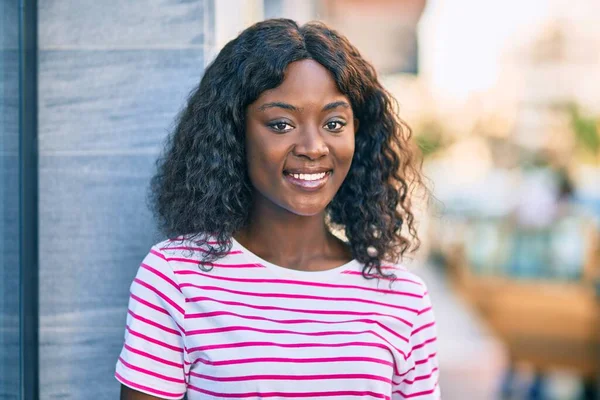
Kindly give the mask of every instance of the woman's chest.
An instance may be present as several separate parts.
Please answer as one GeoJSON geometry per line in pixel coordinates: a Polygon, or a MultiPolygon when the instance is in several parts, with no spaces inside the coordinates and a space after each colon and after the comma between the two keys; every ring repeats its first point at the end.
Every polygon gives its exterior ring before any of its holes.
{"type": "Polygon", "coordinates": [[[185,339],[189,370],[189,387],[206,395],[224,396],[230,393],[244,393],[252,398],[251,394],[284,393],[305,396],[310,392],[315,396],[329,396],[333,393],[375,393],[379,396],[389,395],[394,371],[399,369],[408,350],[410,327],[394,308],[385,304],[394,304],[387,298],[362,293],[362,297],[352,293],[294,286],[213,285],[205,283],[184,288],[188,300],[186,304],[185,339]]]}

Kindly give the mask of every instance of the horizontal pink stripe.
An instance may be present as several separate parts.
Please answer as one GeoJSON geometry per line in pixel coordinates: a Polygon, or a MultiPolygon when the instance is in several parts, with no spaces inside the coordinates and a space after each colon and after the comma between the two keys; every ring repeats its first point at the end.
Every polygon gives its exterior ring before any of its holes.
{"type": "Polygon", "coordinates": [[[185,314],[185,312],[183,308],[175,303],[172,299],[163,293],[155,287],[145,282],[138,278],[135,278],[134,281],[135,282],[149,289],[155,293],[169,304],[174,308],[180,312],[181,314],[185,314]]]}
{"type": "MultiPolygon", "coordinates": [[[[350,347],[370,347],[382,349],[389,352],[393,359],[394,356],[389,347],[383,344],[370,342],[354,342],[332,343],[280,343],[261,341],[257,342],[243,342],[205,345],[187,349],[188,355],[196,351],[204,352],[212,350],[217,350],[233,348],[256,347],[270,347],[293,348],[327,348],[350,347]]],[[[394,364],[395,371],[398,375],[397,364],[394,364]]],[[[404,353],[400,352],[405,359],[404,353]]]]}
{"type": "Polygon", "coordinates": [[[185,384],[185,380],[157,373],[134,365],[127,362],[121,357],[119,357],[119,361],[126,367],[132,370],[161,379],[162,380],[181,384],[185,384]]]}
{"type": "Polygon", "coordinates": [[[212,263],[208,263],[205,265],[213,266],[221,268],[233,268],[237,269],[242,268],[259,268],[264,269],[265,267],[259,264],[228,264],[212,263]]]}
{"type": "MultiPolygon", "coordinates": [[[[165,314],[171,316],[170,313],[163,308],[148,302],[133,294],[131,294],[131,297],[142,304],[143,304],[155,310],[165,314]]],[[[178,324],[175,320],[173,320],[179,329],[179,331],[185,334],[185,331],[183,327],[178,324]]]]}
{"type": "Polygon", "coordinates": [[[137,314],[130,310],[128,310],[128,314],[132,316],[134,319],[138,320],[155,327],[164,331],[170,333],[174,334],[178,336],[181,336],[181,332],[179,331],[165,326],[149,319],[141,316],[137,314]]]}
{"type": "Polygon", "coordinates": [[[295,348],[293,349],[311,347],[350,347],[354,346],[365,347],[374,347],[389,351],[391,350],[385,345],[380,343],[366,342],[355,342],[333,343],[286,343],[264,342],[238,342],[236,343],[232,343],[212,344],[188,348],[188,353],[199,351],[217,350],[226,349],[247,347],[266,346],[272,347],[295,348]]]}
{"type": "Polygon", "coordinates": [[[399,390],[392,392],[398,394],[399,394],[404,398],[410,398],[422,396],[432,394],[436,391],[438,383],[436,382],[433,389],[414,393],[408,394],[406,394],[399,390]]]}
{"type": "MultiPolygon", "coordinates": [[[[423,286],[421,282],[416,281],[409,279],[402,278],[398,278],[393,280],[396,282],[405,282],[415,284],[419,286],[423,286]]],[[[341,273],[351,275],[363,276],[363,273],[360,271],[348,270],[341,273]]],[[[392,278],[386,277],[382,277],[376,274],[370,273],[371,274],[367,274],[367,277],[377,278],[382,279],[389,280],[392,278]]]]}
{"type": "Polygon", "coordinates": [[[187,332],[187,336],[200,335],[227,332],[248,331],[268,334],[272,335],[277,334],[291,334],[303,336],[316,337],[346,335],[350,336],[353,335],[370,334],[382,340],[406,358],[405,353],[399,348],[393,345],[389,340],[377,333],[371,330],[354,332],[350,331],[338,331],[316,332],[309,333],[286,330],[275,330],[261,329],[244,326],[230,326],[226,327],[200,330],[194,330],[187,332]]]}
{"type": "MultiPolygon", "coordinates": [[[[204,263],[204,265],[213,267],[224,268],[238,269],[247,268],[257,268],[264,269],[265,267],[259,264],[253,263],[255,264],[249,264],[245,263],[239,264],[230,264],[214,263],[210,263],[206,262],[208,263],[204,263]]],[[[196,264],[198,264],[198,261],[193,261],[196,264]]],[[[189,261],[184,261],[184,262],[188,262],[189,261]]]]}
{"type": "MultiPolygon", "coordinates": [[[[188,241],[193,242],[197,239],[192,237],[188,235],[190,234],[183,234],[173,238],[169,238],[165,241],[172,242],[177,242],[188,241]]],[[[206,241],[207,244],[214,245],[219,244],[225,242],[211,241],[206,241]]]]}
{"type": "MultiPolygon", "coordinates": [[[[383,340],[398,351],[402,351],[396,347],[387,339],[376,332],[371,330],[359,331],[336,331],[314,332],[301,332],[289,330],[262,329],[246,326],[227,326],[217,328],[193,330],[187,332],[186,335],[188,336],[228,332],[247,331],[270,334],[292,334],[296,335],[320,337],[325,336],[348,335],[352,335],[371,334],[383,340]]],[[[403,337],[398,337],[406,342],[408,342],[408,339],[403,337]]]]}
{"type": "Polygon", "coordinates": [[[244,319],[271,322],[279,324],[321,324],[332,325],[352,323],[359,323],[374,324],[378,326],[403,340],[407,340],[405,337],[378,321],[371,319],[356,319],[337,321],[326,321],[307,319],[293,319],[289,320],[275,319],[258,316],[245,315],[226,311],[217,311],[212,312],[193,314],[194,318],[210,318],[223,315],[232,316],[244,319]]]}
{"type": "MultiPolygon", "coordinates": [[[[210,266],[222,268],[265,268],[264,266],[255,263],[251,264],[246,263],[238,264],[233,264],[211,263],[205,263],[205,265],[210,266]]],[[[190,263],[196,265],[200,265],[200,260],[181,257],[168,257],[164,259],[169,262],[179,262],[190,263]]],[[[186,274],[186,271],[175,271],[176,274],[186,274]]]]}
{"type": "MultiPolygon", "coordinates": [[[[172,247],[164,247],[160,248],[161,251],[170,250],[183,250],[196,251],[200,251],[208,254],[208,250],[200,247],[182,246],[174,246],[172,247]]],[[[233,250],[225,254],[225,256],[230,255],[234,255],[243,253],[239,250],[233,250]]]]}
{"type": "Polygon", "coordinates": [[[127,324],[126,326],[126,330],[131,334],[134,336],[141,338],[147,341],[158,345],[165,348],[182,353],[183,349],[179,347],[169,344],[140,333],[131,329],[127,324]]]}
{"type": "MultiPolygon", "coordinates": [[[[239,302],[219,300],[208,297],[194,297],[195,301],[209,301],[227,305],[263,310],[272,310],[285,311],[297,313],[303,313],[325,315],[344,315],[367,316],[382,316],[395,319],[413,328],[413,324],[404,319],[394,315],[372,312],[367,312],[332,310],[313,310],[289,308],[272,306],[253,305],[239,302]]],[[[185,318],[199,318],[203,313],[196,313],[194,314],[186,314],[185,318]]]]}
{"type": "Polygon", "coordinates": [[[161,307],[151,303],[137,296],[132,293],[132,294],[129,295],[138,302],[147,306],[159,312],[163,313],[167,315],[170,315],[168,311],[161,307]]]}
{"type": "Polygon", "coordinates": [[[410,357],[414,351],[423,347],[436,341],[438,339],[435,337],[429,339],[424,342],[414,346],[413,347],[410,352],[409,351],[408,357],[410,357]]]}
{"type": "Polygon", "coordinates": [[[394,266],[385,265],[381,265],[380,267],[382,270],[389,269],[407,271],[407,269],[398,265],[394,266]]]}
{"type": "MultiPolygon", "coordinates": [[[[179,236],[174,238],[170,238],[166,240],[169,242],[174,242],[191,241],[193,241],[185,237],[185,235],[181,235],[179,236]]],[[[206,241],[206,244],[213,245],[217,245],[223,243],[223,244],[226,242],[210,241],[206,241]]]]}
{"type": "MultiPolygon", "coordinates": [[[[386,276],[381,276],[377,274],[372,273],[368,273],[367,272],[366,277],[371,278],[375,278],[383,280],[391,280],[391,278],[386,276]]],[[[360,271],[350,270],[346,270],[342,272],[342,274],[349,275],[363,276],[363,273],[360,271]]]]}
{"type": "MultiPolygon", "coordinates": [[[[223,256],[234,255],[242,254],[242,251],[238,250],[230,250],[230,251],[224,254],[223,256]]],[[[188,247],[187,249],[192,250],[196,250],[206,253],[210,252],[206,249],[205,249],[198,247],[191,247],[193,248],[188,247]]],[[[186,249],[181,249],[184,250],[186,249]]]]}
{"type": "Polygon", "coordinates": [[[259,341],[255,342],[244,342],[204,345],[187,349],[188,353],[191,353],[197,351],[204,351],[224,349],[233,348],[254,347],[266,346],[271,347],[294,348],[331,347],[350,347],[354,346],[365,347],[373,347],[383,349],[389,351],[388,347],[380,343],[364,342],[327,343],[281,343],[259,341]]]}
{"type": "Polygon", "coordinates": [[[166,261],[167,260],[165,255],[164,255],[158,251],[154,250],[154,248],[153,247],[150,251],[150,253],[157,256],[162,259],[166,261]]]}
{"type": "Polygon", "coordinates": [[[432,307],[427,307],[419,311],[419,315],[424,314],[426,312],[428,312],[432,310],[432,307]]]}
{"type": "Polygon", "coordinates": [[[181,292],[181,290],[178,284],[164,274],[153,267],[147,264],[143,263],[141,263],[141,268],[145,269],[151,272],[165,281],[171,285],[176,289],[181,292]]]}
{"type": "Polygon", "coordinates": [[[171,397],[177,399],[182,398],[185,394],[185,392],[177,393],[168,392],[157,390],[153,388],[147,386],[141,385],[126,379],[119,374],[115,372],[115,377],[122,383],[134,389],[138,389],[144,391],[145,391],[161,396],[171,397]]]}
{"type": "Polygon", "coordinates": [[[438,373],[438,368],[436,367],[434,368],[433,368],[432,372],[427,375],[423,375],[421,376],[415,377],[412,381],[407,378],[408,379],[405,379],[399,383],[394,383],[394,385],[399,385],[405,383],[409,384],[410,385],[414,384],[414,382],[431,378],[437,371],[438,373]]]}
{"type": "Polygon", "coordinates": [[[233,365],[257,363],[321,363],[334,362],[332,363],[341,362],[367,362],[391,366],[395,365],[392,362],[375,358],[367,357],[339,357],[305,358],[262,357],[264,358],[251,358],[214,361],[201,358],[195,359],[191,364],[201,363],[206,365],[217,366],[233,365]]]}
{"type": "Polygon", "coordinates": [[[220,398],[270,398],[274,397],[289,398],[309,398],[338,397],[347,398],[348,396],[357,397],[362,397],[367,396],[385,400],[386,395],[370,391],[341,391],[319,392],[258,392],[236,393],[221,393],[199,388],[192,385],[188,385],[189,389],[202,393],[220,398]]]}
{"type": "Polygon", "coordinates": [[[274,374],[254,375],[219,377],[191,372],[190,375],[198,378],[220,382],[235,382],[259,380],[268,380],[311,381],[334,379],[363,379],[380,381],[391,384],[391,379],[376,375],[368,374],[330,374],[308,375],[278,375],[274,374]]]}
{"type": "MultiPolygon", "coordinates": [[[[200,260],[184,258],[180,257],[169,257],[165,259],[169,262],[182,262],[194,264],[198,265],[200,264],[200,260]]],[[[179,273],[182,271],[175,271],[175,273],[179,273]]]]}
{"type": "Polygon", "coordinates": [[[400,377],[402,377],[415,370],[417,365],[425,364],[425,363],[429,362],[429,360],[437,356],[437,353],[433,353],[429,355],[426,358],[421,360],[415,361],[415,367],[413,367],[407,371],[398,375],[400,377]]]}
{"type": "MultiPolygon", "coordinates": [[[[358,298],[337,297],[333,297],[309,295],[296,294],[280,293],[266,293],[248,292],[223,288],[224,287],[195,285],[188,283],[183,283],[180,287],[192,287],[204,290],[209,290],[225,292],[229,293],[254,297],[271,298],[289,298],[294,299],[317,300],[355,302],[382,306],[409,311],[416,313],[418,313],[418,310],[402,306],[370,300],[358,298]]],[[[192,297],[185,300],[191,302],[195,302],[197,298],[203,299],[203,297],[192,297]]]]}
{"type": "Polygon", "coordinates": [[[424,325],[418,328],[413,331],[412,330],[411,336],[413,336],[418,333],[427,328],[435,326],[435,322],[431,322],[429,323],[424,325]]]}
{"type": "Polygon", "coordinates": [[[124,344],[124,346],[129,352],[134,353],[136,354],[161,363],[167,365],[174,367],[183,369],[183,364],[178,363],[174,362],[158,357],[154,355],[140,350],[128,345],[129,344],[124,344]]]}
{"type": "Polygon", "coordinates": [[[416,361],[415,362],[416,365],[418,365],[426,363],[432,358],[436,357],[437,355],[437,353],[432,353],[424,359],[416,361]]]}
{"type": "MultiPolygon", "coordinates": [[[[388,290],[352,285],[331,284],[319,282],[303,281],[283,279],[262,279],[240,278],[218,276],[197,271],[191,270],[183,270],[174,272],[177,274],[186,275],[197,275],[212,279],[233,282],[248,283],[285,284],[307,286],[330,288],[349,289],[363,290],[378,293],[384,293],[418,298],[422,298],[424,295],[408,292],[401,292],[393,290],[388,290]]],[[[179,286],[183,287],[183,284],[179,286]]]]}

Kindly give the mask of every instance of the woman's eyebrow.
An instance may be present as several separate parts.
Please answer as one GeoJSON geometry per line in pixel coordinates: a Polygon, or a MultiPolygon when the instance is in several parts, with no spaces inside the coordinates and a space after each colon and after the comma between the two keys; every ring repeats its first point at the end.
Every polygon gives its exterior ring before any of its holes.
{"type": "Polygon", "coordinates": [[[343,101],[338,101],[327,104],[323,107],[322,112],[329,111],[339,107],[350,108],[351,108],[349,104],[347,102],[343,101]]]}
{"type": "MultiPolygon", "coordinates": [[[[282,102],[270,102],[262,105],[258,107],[258,111],[264,111],[270,108],[280,108],[291,111],[298,112],[302,112],[304,108],[300,108],[288,103],[282,102]]],[[[352,107],[345,101],[336,101],[326,105],[322,108],[322,112],[329,111],[339,107],[348,108],[352,107]]]]}
{"type": "Polygon", "coordinates": [[[258,108],[259,111],[264,111],[270,108],[280,108],[291,111],[302,111],[302,109],[292,105],[288,103],[280,102],[270,102],[264,104],[259,107],[258,108]]]}

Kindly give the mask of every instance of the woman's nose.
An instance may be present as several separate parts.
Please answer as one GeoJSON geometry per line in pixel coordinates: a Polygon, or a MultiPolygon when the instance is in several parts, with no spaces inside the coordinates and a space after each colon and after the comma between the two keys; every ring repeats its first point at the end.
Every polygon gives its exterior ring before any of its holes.
{"type": "Polygon", "coordinates": [[[301,157],[305,157],[314,160],[318,159],[329,154],[329,148],[323,137],[323,136],[318,127],[309,127],[300,131],[298,136],[298,140],[294,148],[294,154],[301,157]]]}

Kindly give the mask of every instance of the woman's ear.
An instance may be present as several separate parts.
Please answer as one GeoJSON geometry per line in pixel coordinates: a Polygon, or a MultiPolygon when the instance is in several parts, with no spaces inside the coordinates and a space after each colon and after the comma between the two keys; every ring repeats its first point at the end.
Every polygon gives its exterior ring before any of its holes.
{"type": "Polygon", "coordinates": [[[359,128],[360,123],[358,119],[356,118],[355,117],[353,121],[354,127],[354,133],[356,134],[359,128]]]}

